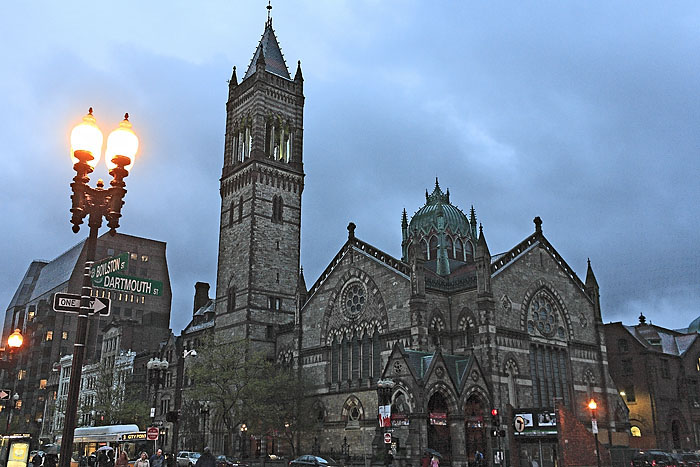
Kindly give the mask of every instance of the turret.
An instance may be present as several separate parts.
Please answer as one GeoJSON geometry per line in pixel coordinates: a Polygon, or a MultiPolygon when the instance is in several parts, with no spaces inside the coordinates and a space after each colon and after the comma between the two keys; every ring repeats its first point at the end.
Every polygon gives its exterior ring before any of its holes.
{"type": "Polygon", "coordinates": [[[406,261],[408,256],[408,226],[407,213],[404,207],[402,215],[401,227],[402,231],[402,261],[406,261]]]}
{"type": "Polygon", "coordinates": [[[588,259],[587,272],[585,281],[585,285],[586,293],[593,302],[594,303],[596,319],[600,322],[602,322],[602,315],[600,306],[600,302],[599,287],[596,279],[592,269],[590,259],[588,259]]]}
{"type": "Polygon", "coordinates": [[[477,267],[477,285],[479,294],[491,294],[491,289],[490,279],[491,277],[490,271],[491,259],[490,252],[483,232],[483,228],[480,224],[479,229],[479,237],[477,242],[475,260],[477,267]]]}

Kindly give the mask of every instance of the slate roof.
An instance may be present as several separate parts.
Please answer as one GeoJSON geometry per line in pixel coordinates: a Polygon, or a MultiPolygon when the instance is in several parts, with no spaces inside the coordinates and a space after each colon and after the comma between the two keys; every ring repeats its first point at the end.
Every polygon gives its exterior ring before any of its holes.
{"type": "Polygon", "coordinates": [[[272,26],[272,22],[270,18],[266,23],[265,29],[244,77],[244,80],[248,78],[254,74],[256,70],[256,64],[262,48],[265,62],[265,70],[278,76],[291,80],[291,78],[272,26]]]}
{"type": "MultiPolygon", "coordinates": [[[[469,367],[472,356],[464,356],[441,354],[447,370],[455,384],[459,386],[465,374],[466,369],[469,367]]],[[[425,352],[412,350],[403,350],[409,364],[413,369],[418,378],[423,378],[428,370],[436,353],[425,352]]]]}
{"type": "Polygon", "coordinates": [[[23,306],[28,302],[38,279],[41,269],[48,263],[45,261],[41,261],[37,260],[32,262],[26,272],[7,309],[11,309],[17,306],[23,306]]]}
{"type": "Polygon", "coordinates": [[[623,327],[647,349],[658,351],[668,355],[681,356],[689,349],[692,344],[698,337],[697,333],[684,334],[679,332],[649,324],[642,324],[634,326],[623,325],[623,327]],[[659,342],[656,346],[651,342],[659,342]]]}
{"type": "Polygon", "coordinates": [[[84,244],[86,240],[83,240],[70,249],[51,261],[42,269],[38,280],[30,298],[30,301],[42,296],[69,281],[71,275],[76,265],[84,244]]]}

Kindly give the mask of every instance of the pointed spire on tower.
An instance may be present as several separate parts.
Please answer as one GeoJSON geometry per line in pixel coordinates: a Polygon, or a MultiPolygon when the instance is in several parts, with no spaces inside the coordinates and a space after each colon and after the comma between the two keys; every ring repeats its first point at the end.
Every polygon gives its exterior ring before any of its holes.
{"type": "Polygon", "coordinates": [[[236,72],[236,66],[233,66],[233,69],[231,78],[229,84],[232,85],[237,85],[238,83],[236,72]]]}
{"type": "Polygon", "coordinates": [[[590,258],[588,258],[587,263],[587,272],[586,276],[585,283],[587,289],[590,287],[594,287],[598,290],[598,284],[593,271],[592,268],[590,258]]]}
{"type": "Polygon", "coordinates": [[[294,81],[298,82],[303,81],[303,79],[301,67],[301,62],[302,61],[298,60],[298,64],[294,79],[294,81]]]}
{"type": "Polygon", "coordinates": [[[262,69],[281,77],[291,80],[291,77],[272,26],[272,20],[270,13],[272,7],[268,3],[268,18],[266,22],[264,31],[249,66],[243,79],[247,79],[259,70],[259,65],[262,60],[265,65],[262,69]]]}
{"type": "Polygon", "coordinates": [[[260,71],[264,71],[266,67],[266,63],[264,53],[264,48],[260,46],[260,51],[258,55],[258,57],[256,61],[256,72],[260,71]]]}
{"type": "Polygon", "coordinates": [[[488,246],[483,232],[483,228],[482,224],[479,224],[479,235],[477,243],[476,254],[477,257],[488,256],[490,259],[490,254],[488,246]]]}
{"type": "Polygon", "coordinates": [[[402,214],[402,229],[406,229],[408,226],[407,213],[405,208],[404,207],[402,214]]]}

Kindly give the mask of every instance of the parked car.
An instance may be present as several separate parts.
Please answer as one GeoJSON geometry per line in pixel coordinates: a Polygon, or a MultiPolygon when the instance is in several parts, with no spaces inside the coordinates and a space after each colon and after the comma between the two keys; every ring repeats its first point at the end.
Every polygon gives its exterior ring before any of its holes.
{"type": "Polygon", "coordinates": [[[199,452],[187,451],[182,451],[177,454],[177,467],[193,467],[201,455],[199,452]]]}
{"type": "Polygon", "coordinates": [[[676,463],[677,467],[700,467],[700,455],[695,453],[689,452],[687,453],[672,453],[671,455],[676,463]]]}
{"type": "Polygon", "coordinates": [[[233,460],[224,455],[218,455],[220,456],[216,456],[216,467],[236,467],[238,464],[233,460]]]}
{"type": "Polygon", "coordinates": [[[656,450],[648,450],[644,451],[638,451],[632,456],[631,467],[677,467],[675,462],[671,455],[665,452],[656,450]]]}
{"type": "Polygon", "coordinates": [[[326,460],[326,459],[317,456],[311,455],[303,455],[289,462],[290,467],[298,466],[296,467],[313,466],[320,466],[324,467],[338,465],[335,461],[331,459],[326,460]]]}

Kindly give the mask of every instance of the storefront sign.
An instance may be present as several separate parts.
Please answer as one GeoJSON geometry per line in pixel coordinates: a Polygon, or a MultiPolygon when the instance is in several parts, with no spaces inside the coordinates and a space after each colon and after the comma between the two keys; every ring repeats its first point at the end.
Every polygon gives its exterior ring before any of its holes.
{"type": "Polygon", "coordinates": [[[383,405],[379,407],[379,427],[391,427],[391,405],[383,405]]]}
{"type": "Polygon", "coordinates": [[[556,413],[550,409],[517,409],[513,419],[513,425],[516,436],[548,436],[557,434],[556,417],[556,413]]]}
{"type": "Polygon", "coordinates": [[[429,415],[431,425],[439,425],[443,426],[447,425],[447,417],[446,413],[435,413],[431,412],[429,415]]]}
{"type": "Polygon", "coordinates": [[[138,432],[121,434],[119,440],[122,441],[142,441],[147,439],[147,435],[145,431],[141,432],[138,432]]]}
{"type": "Polygon", "coordinates": [[[391,426],[395,427],[398,426],[409,426],[410,424],[408,417],[404,414],[391,414],[391,426]]]}

